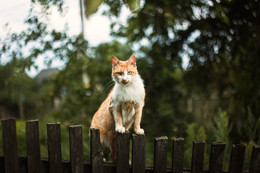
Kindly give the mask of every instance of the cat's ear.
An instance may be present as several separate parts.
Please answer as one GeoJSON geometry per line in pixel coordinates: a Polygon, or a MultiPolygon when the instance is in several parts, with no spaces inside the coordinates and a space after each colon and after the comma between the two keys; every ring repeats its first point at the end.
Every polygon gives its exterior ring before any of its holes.
{"type": "Polygon", "coordinates": [[[117,57],[113,56],[112,59],[112,67],[114,67],[118,65],[119,63],[119,59],[117,57]]]}
{"type": "Polygon", "coordinates": [[[128,60],[130,64],[136,66],[136,60],[135,55],[131,55],[129,59],[128,60]]]}

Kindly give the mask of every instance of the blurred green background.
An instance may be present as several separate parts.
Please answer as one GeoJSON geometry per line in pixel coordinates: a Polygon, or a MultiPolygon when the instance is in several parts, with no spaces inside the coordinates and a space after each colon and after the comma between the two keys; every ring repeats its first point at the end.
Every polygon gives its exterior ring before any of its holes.
{"type": "MultiPolygon", "coordinates": [[[[85,1],[80,8],[82,24],[84,18],[94,14],[101,3],[107,7],[103,14],[111,19],[111,34],[115,40],[110,42],[102,43],[95,47],[90,46],[84,36],[84,27],[78,36],[69,36],[66,29],[62,32],[48,27],[48,9],[55,5],[60,13],[64,13],[63,0],[52,0],[48,1],[32,0],[30,9],[24,23],[25,29],[20,32],[10,32],[4,37],[0,38],[0,58],[8,57],[9,61],[0,64],[0,115],[1,119],[12,117],[17,118],[17,132],[19,155],[26,155],[25,134],[25,120],[40,119],[40,133],[41,153],[43,157],[47,157],[46,122],[61,122],[62,144],[62,159],[69,159],[68,125],[83,124],[84,135],[84,156],[87,161],[89,157],[89,143],[88,130],[92,117],[113,86],[111,78],[111,58],[113,54],[124,61],[132,54],[136,54],[138,70],[144,81],[146,90],[146,100],[143,113],[142,126],[145,130],[146,136],[146,163],[151,165],[153,161],[153,138],[160,136],[168,136],[171,141],[176,137],[185,137],[185,167],[190,167],[192,140],[206,140],[205,167],[208,167],[210,144],[214,141],[222,141],[227,144],[224,165],[227,170],[231,144],[243,143],[247,145],[245,168],[248,168],[252,145],[260,143],[260,18],[260,0],[215,0],[208,1],[202,0],[166,0],[162,1],[154,0],[127,0],[85,1]],[[45,57],[46,64],[50,64],[55,58],[65,63],[62,69],[51,68],[41,71],[36,77],[30,77],[25,70],[35,67],[35,60],[41,56],[45,57]],[[126,25],[117,20],[123,6],[129,7],[133,12],[127,19],[126,25]],[[41,13],[35,11],[36,6],[43,8],[41,13]],[[183,56],[188,58],[187,65],[183,64],[183,56]],[[30,46],[25,53],[24,48],[30,46]]],[[[169,156],[168,161],[170,167],[171,143],[169,143],[169,156]]],[[[0,154],[3,155],[2,142],[0,142],[0,154]]]]}

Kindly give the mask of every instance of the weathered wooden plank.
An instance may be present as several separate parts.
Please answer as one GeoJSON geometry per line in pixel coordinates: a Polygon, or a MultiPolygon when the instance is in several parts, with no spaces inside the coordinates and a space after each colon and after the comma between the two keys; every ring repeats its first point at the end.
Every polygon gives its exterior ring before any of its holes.
{"type": "Polygon", "coordinates": [[[167,169],[167,159],[168,141],[168,137],[164,136],[163,137],[159,137],[155,138],[154,143],[154,173],[165,173],[167,169]]]}
{"type": "Polygon", "coordinates": [[[243,165],[245,153],[245,145],[241,144],[236,144],[238,145],[232,145],[232,149],[231,153],[229,169],[229,173],[242,173],[243,171],[243,165]]]}
{"type": "Polygon", "coordinates": [[[4,165],[4,157],[0,155],[0,173],[4,173],[5,172],[4,165]]]}
{"type": "MultiPolygon", "coordinates": [[[[84,173],[92,173],[91,170],[91,166],[90,162],[84,161],[84,173]]],[[[115,171],[114,170],[114,172],[115,172],[115,171]]],[[[105,173],[105,172],[104,171],[104,173],[105,173]]]]}
{"type": "Polygon", "coordinates": [[[139,135],[133,134],[132,137],[132,165],[133,173],[144,173],[145,171],[145,135],[139,135]]]}
{"type": "Polygon", "coordinates": [[[2,120],[2,129],[3,147],[4,158],[5,172],[8,173],[17,173],[19,169],[17,153],[17,147],[16,128],[16,123],[15,119],[4,119],[6,120],[2,120]]]}
{"type": "Polygon", "coordinates": [[[183,169],[184,155],[184,139],[182,138],[177,138],[173,140],[172,157],[172,172],[175,173],[183,173],[183,169]]]}
{"type": "Polygon", "coordinates": [[[210,159],[209,164],[209,173],[222,173],[223,171],[223,159],[225,148],[225,143],[217,142],[213,142],[211,145],[210,159]]]}
{"type": "MultiPolygon", "coordinates": [[[[18,172],[21,173],[28,173],[27,161],[27,157],[19,157],[18,155],[18,160],[19,168],[18,172]]],[[[38,170],[37,173],[39,172],[38,170]]]]}
{"type": "Polygon", "coordinates": [[[71,162],[67,160],[62,160],[62,173],[72,173],[71,170],[71,162]]]}
{"type": "Polygon", "coordinates": [[[250,166],[249,173],[260,173],[260,145],[255,145],[253,148],[251,157],[250,166]]]}
{"type": "Polygon", "coordinates": [[[82,130],[82,126],[80,125],[76,125],[78,126],[70,126],[69,129],[69,133],[70,149],[70,153],[71,171],[73,173],[82,173],[84,172],[84,168],[83,161],[84,163],[83,156],[83,143],[82,130]]]}
{"type": "Polygon", "coordinates": [[[41,161],[41,170],[42,168],[41,172],[44,173],[49,173],[50,168],[49,167],[49,160],[46,158],[42,158],[41,161]]]}
{"type": "Polygon", "coordinates": [[[60,123],[48,123],[47,126],[48,147],[49,167],[50,173],[62,173],[62,169],[61,158],[62,160],[61,151],[61,136],[60,127],[60,123]]]}
{"type": "Polygon", "coordinates": [[[39,129],[38,120],[32,120],[26,122],[26,135],[27,153],[27,159],[28,173],[42,172],[41,171],[41,159],[40,152],[39,133],[39,129]]]}
{"type": "Polygon", "coordinates": [[[203,141],[193,141],[192,159],[191,168],[191,173],[201,173],[203,170],[204,154],[205,142],[203,141]]]}
{"type": "Polygon", "coordinates": [[[130,134],[131,133],[127,132],[123,134],[117,133],[117,152],[116,165],[117,173],[129,173],[129,156],[130,138],[130,134]]]}
{"type": "MultiPolygon", "coordinates": [[[[42,167],[41,165],[42,173],[47,173],[51,172],[49,170],[50,163],[49,165],[49,160],[46,158],[42,158],[41,161],[42,167]]],[[[61,162],[62,168],[62,173],[71,173],[71,169],[70,168],[71,166],[70,161],[66,160],[62,160],[61,162]]],[[[90,173],[90,171],[87,171],[87,173],[90,173]]],[[[88,165],[89,167],[89,164],[88,165]]]]}
{"type": "Polygon", "coordinates": [[[104,173],[116,173],[116,164],[114,163],[104,163],[104,173]]]}
{"type": "Polygon", "coordinates": [[[95,128],[91,129],[90,130],[90,158],[92,173],[103,173],[104,169],[103,158],[103,150],[100,141],[100,134],[99,129],[93,129],[95,128]]]}

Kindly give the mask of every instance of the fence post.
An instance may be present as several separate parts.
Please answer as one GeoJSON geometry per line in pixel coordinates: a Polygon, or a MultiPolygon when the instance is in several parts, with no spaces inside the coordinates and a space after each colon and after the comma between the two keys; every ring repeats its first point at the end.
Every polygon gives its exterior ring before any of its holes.
{"type": "Polygon", "coordinates": [[[127,132],[123,134],[119,133],[117,133],[117,152],[116,163],[116,167],[117,173],[129,173],[129,156],[130,138],[130,134],[131,133],[127,132]]]}
{"type": "Polygon", "coordinates": [[[154,143],[154,173],[165,173],[167,169],[167,159],[168,141],[168,137],[164,136],[163,137],[159,137],[155,138],[154,143]]]}
{"type": "Polygon", "coordinates": [[[232,145],[232,149],[231,153],[229,169],[229,173],[242,173],[243,171],[243,167],[245,152],[245,145],[241,144],[236,144],[238,145],[232,145]]]}
{"type": "Polygon", "coordinates": [[[47,126],[48,147],[49,167],[50,173],[62,173],[61,155],[61,136],[60,127],[60,123],[48,123],[47,126]]]}
{"type": "Polygon", "coordinates": [[[192,159],[191,169],[191,173],[201,173],[203,170],[204,154],[205,142],[203,141],[193,141],[192,159]]]}
{"type": "Polygon", "coordinates": [[[173,140],[172,157],[172,172],[175,173],[183,173],[183,169],[184,153],[184,139],[182,138],[177,138],[173,140]]]}
{"type": "Polygon", "coordinates": [[[28,173],[42,172],[41,171],[41,160],[40,151],[39,132],[39,127],[38,120],[31,120],[26,122],[26,135],[27,153],[27,159],[28,173]]]}
{"type": "Polygon", "coordinates": [[[260,145],[255,145],[253,148],[252,153],[250,165],[249,173],[260,173],[260,145]]]}
{"type": "Polygon", "coordinates": [[[74,126],[70,126],[69,129],[69,135],[70,149],[70,153],[71,171],[73,173],[83,173],[84,169],[83,160],[83,147],[82,130],[82,126],[80,125],[76,125],[74,126]]]}
{"type": "Polygon", "coordinates": [[[90,129],[90,158],[92,173],[103,173],[104,168],[103,161],[103,150],[100,141],[100,133],[99,129],[95,129],[94,128],[90,129]]]}
{"type": "Polygon", "coordinates": [[[18,173],[18,166],[17,147],[16,128],[16,123],[15,119],[5,119],[7,120],[2,120],[2,129],[3,147],[4,158],[5,172],[8,173],[18,173]]]}
{"type": "Polygon", "coordinates": [[[144,173],[145,171],[145,135],[139,135],[133,134],[132,137],[132,165],[133,173],[144,173]]]}
{"type": "Polygon", "coordinates": [[[209,173],[222,173],[223,171],[223,159],[225,148],[225,143],[217,142],[213,142],[211,145],[210,159],[209,164],[209,173]]]}

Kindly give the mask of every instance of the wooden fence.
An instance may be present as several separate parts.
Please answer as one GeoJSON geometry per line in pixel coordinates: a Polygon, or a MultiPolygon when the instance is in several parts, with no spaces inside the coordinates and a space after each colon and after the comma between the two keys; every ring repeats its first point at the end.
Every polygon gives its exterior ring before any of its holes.
{"type": "Polygon", "coordinates": [[[102,148],[100,142],[99,133],[99,129],[91,129],[90,146],[90,162],[83,161],[83,149],[82,126],[78,125],[69,127],[70,157],[70,161],[62,161],[61,148],[60,123],[51,123],[47,124],[48,149],[48,159],[42,159],[40,155],[39,130],[38,120],[26,121],[26,128],[27,157],[18,157],[17,152],[16,125],[15,119],[2,120],[3,152],[5,156],[0,156],[0,173],[69,173],[110,173],[114,172],[121,173],[166,173],[207,173],[223,173],[221,172],[238,173],[246,172],[253,173],[260,173],[260,146],[257,145],[253,147],[250,165],[250,169],[243,172],[243,164],[245,153],[245,145],[240,144],[232,146],[231,156],[228,171],[223,171],[223,158],[225,147],[225,143],[212,143],[209,162],[209,170],[203,170],[204,154],[205,143],[202,141],[194,141],[193,145],[191,163],[191,169],[183,169],[184,149],[184,138],[174,139],[172,145],[172,168],[167,168],[167,163],[168,137],[159,137],[154,139],[154,162],[153,166],[145,166],[145,135],[131,135],[128,133],[122,134],[118,134],[118,147],[117,160],[115,164],[107,163],[103,162],[102,148]],[[129,161],[130,137],[132,140],[132,160],[130,166],[129,161]]]}

